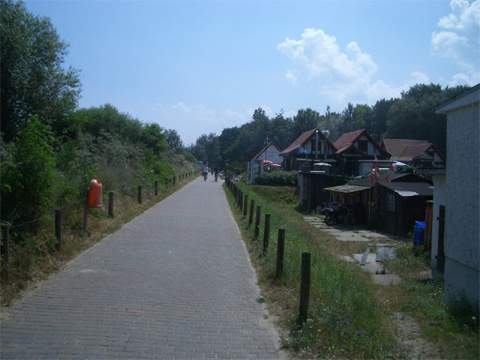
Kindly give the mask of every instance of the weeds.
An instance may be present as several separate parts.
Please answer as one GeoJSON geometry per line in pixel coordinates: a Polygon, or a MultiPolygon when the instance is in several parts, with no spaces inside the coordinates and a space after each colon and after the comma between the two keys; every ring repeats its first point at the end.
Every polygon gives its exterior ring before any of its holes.
{"type": "MultiPolygon", "coordinates": [[[[252,229],[245,230],[246,220],[239,213],[234,211],[241,227],[253,261],[259,272],[259,278],[269,304],[275,303],[274,310],[280,317],[282,326],[287,332],[284,336],[283,345],[294,351],[301,351],[297,355],[310,357],[316,354],[326,357],[339,356],[343,357],[382,358],[392,356],[396,349],[393,335],[390,330],[389,320],[381,304],[377,303],[368,277],[350,264],[339,261],[315,245],[318,239],[314,239],[309,232],[293,219],[299,217],[295,212],[293,202],[275,194],[265,195],[265,188],[258,187],[259,191],[252,191],[247,185],[241,184],[242,190],[262,208],[262,214],[268,213],[272,214],[270,244],[266,257],[259,257],[261,241],[253,241],[252,229]],[[299,276],[302,251],[312,253],[310,309],[308,322],[300,329],[297,325],[299,276]],[[286,229],[284,272],[281,279],[275,279],[275,255],[277,230],[282,226],[286,229]]],[[[229,201],[233,209],[233,196],[227,191],[229,201]]],[[[263,237],[261,232],[259,239],[263,237]]]]}

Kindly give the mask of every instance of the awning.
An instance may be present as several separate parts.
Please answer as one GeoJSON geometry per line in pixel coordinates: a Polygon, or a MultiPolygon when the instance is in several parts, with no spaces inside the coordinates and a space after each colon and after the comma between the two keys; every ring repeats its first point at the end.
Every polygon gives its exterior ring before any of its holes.
{"type": "Polygon", "coordinates": [[[324,190],[341,193],[351,193],[358,192],[370,189],[370,187],[360,186],[354,185],[350,185],[346,184],[348,185],[342,185],[333,187],[325,188],[324,190]]]}

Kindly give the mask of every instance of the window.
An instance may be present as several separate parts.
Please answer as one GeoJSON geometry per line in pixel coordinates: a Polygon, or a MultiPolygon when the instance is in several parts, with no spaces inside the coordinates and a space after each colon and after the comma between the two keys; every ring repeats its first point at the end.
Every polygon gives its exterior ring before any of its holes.
{"type": "Polygon", "coordinates": [[[368,153],[368,140],[360,140],[356,143],[358,143],[358,146],[359,150],[365,153],[368,153]]]}

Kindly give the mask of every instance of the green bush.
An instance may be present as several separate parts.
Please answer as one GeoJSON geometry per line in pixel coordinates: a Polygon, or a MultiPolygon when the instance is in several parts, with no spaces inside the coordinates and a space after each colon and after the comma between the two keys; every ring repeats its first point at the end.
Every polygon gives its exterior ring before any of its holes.
{"type": "MultiPolygon", "coordinates": [[[[52,204],[55,184],[57,175],[55,154],[52,145],[53,139],[49,127],[41,122],[37,117],[32,117],[24,129],[20,132],[16,142],[8,146],[10,161],[7,161],[7,153],[2,160],[2,216],[11,221],[31,221],[43,215],[52,204]]],[[[32,223],[31,229],[35,229],[36,223],[32,223]]]]}
{"type": "Polygon", "coordinates": [[[279,170],[277,171],[273,171],[266,174],[265,176],[259,177],[256,180],[256,184],[260,185],[277,186],[296,186],[297,182],[297,172],[293,171],[283,171],[279,170]]]}

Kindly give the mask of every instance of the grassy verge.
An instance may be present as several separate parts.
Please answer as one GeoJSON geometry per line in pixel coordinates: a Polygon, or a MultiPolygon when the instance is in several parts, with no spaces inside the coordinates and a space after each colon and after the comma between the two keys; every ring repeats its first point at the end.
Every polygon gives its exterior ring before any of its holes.
{"type": "MultiPolygon", "coordinates": [[[[470,310],[461,304],[453,309],[447,307],[443,301],[443,285],[441,281],[418,281],[418,274],[429,269],[429,258],[427,254],[413,252],[410,244],[406,243],[397,249],[397,258],[386,264],[388,269],[402,278],[402,284],[386,287],[373,284],[363,272],[355,275],[346,281],[338,274],[333,277],[341,282],[338,291],[351,281],[355,281],[363,289],[353,288],[348,296],[352,296],[352,303],[358,296],[353,293],[360,291],[371,298],[370,303],[361,308],[377,307],[380,312],[381,321],[388,329],[381,330],[388,337],[397,330],[389,321],[391,314],[399,312],[412,316],[420,326],[422,337],[432,344],[437,356],[459,359],[479,359],[479,345],[478,320],[470,310]]],[[[297,199],[294,188],[286,187],[250,186],[240,184],[240,188],[262,204],[277,222],[275,229],[280,223],[286,227],[288,241],[306,242],[315,249],[316,255],[312,254],[314,260],[328,258],[335,263],[335,259],[340,255],[348,255],[365,251],[367,244],[361,243],[341,242],[305,223],[302,214],[295,210],[297,199]]],[[[294,318],[297,308],[299,253],[304,249],[303,245],[295,245],[295,272],[291,278],[282,279],[279,283],[273,280],[274,254],[276,244],[272,230],[272,246],[269,253],[270,259],[258,258],[258,245],[252,242],[252,229],[245,229],[245,220],[241,216],[237,216],[246,240],[258,269],[264,290],[277,309],[280,317],[294,318]]],[[[343,340],[330,336],[323,339],[311,339],[306,342],[292,330],[287,345],[294,349],[310,349],[310,354],[318,354],[322,357],[333,356],[372,357],[370,352],[361,349],[369,349],[371,345],[358,347],[359,351],[348,354],[338,351],[329,351],[328,346],[345,346],[343,340]],[[317,342],[317,349],[323,352],[315,352],[308,342],[317,342]]],[[[321,274],[316,280],[327,284],[312,282],[312,287],[319,286],[319,296],[326,297],[320,302],[331,301],[336,298],[328,296],[329,292],[336,290],[330,274],[321,274]]],[[[392,346],[389,339],[385,341],[385,354],[395,357],[403,357],[408,356],[392,346]]],[[[359,272],[358,266],[340,263],[339,267],[346,266],[347,272],[359,272]]],[[[336,329],[327,323],[318,325],[326,332],[336,329]]],[[[359,322],[364,316],[362,312],[353,314],[359,322]]],[[[287,328],[292,329],[292,321],[282,324],[287,328]]],[[[382,353],[377,353],[373,357],[383,357],[382,353]]],[[[331,269],[332,265],[325,265],[326,269],[331,269]]],[[[353,312],[354,307],[349,306],[348,310],[353,312]]],[[[378,322],[379,318],[370,320],[378,322]]],[[[339,329],[340,333],[345,330],[339,329]]]]}
{"type": "MultiPolygon", "coordinates": [[[[248,223],[235,206],[232,194],[227,190],[227,197],[242,231],[253,262],[258,272],[260,284],[270,310],[279,317],[280,325],[285,331],[282,337],[284,346],[300,357],[385,358],[398,356],[395,339],[391,330],[390,319],[384,306],[375,300],[375,290],[366,274],[360,271],[354,265],[338,260],[327,251],[325,245],[318,246],[323,242],[327,243],[333,240],[311,231],[294,207],[293,196],[281,188],[255,187],[239,184],[242,190],[262,208],[262,223],[264,213],[271,213],[271,232],[268,251],[265,257],[260,257],[261,240],[253,240],[253,227],[247,228],[248,223]],[[301,252],[308,252],[312,254],[310,306],[308,319],[302,328],[297,325],[301,252]],[[280,279],[275,279],[276,236],[279,227],[284,227],[286,231],[284,273],[280,279]]],[[[262,226],[259,239],[263,239],[263,224],[262,226]]]]}
{"type": "Polygon", "coordinates": [[[414,253],[409,245],[398,248],[397,258],[387,263],[387,267],[402,278],[403,283],[384,294],[385,298],[391,298],[390,307],[392,311],[400,311],[411,315],[419,322],[423,335],[432,342],[441,354],[448,358],[465,359],[479,359],[480,355],[479,323],[475,313],[465,303],[460,302],[453,307],[448,308],[443,301],[443,283],[440,278],[432,281],[418,281],[418,273],[429,269],[429,253],[414,253]]]}
{"type": "Polygon", "coordinates": [[[22,292],[40,280],[44,279],[53,272],[62,268],[64,264],[86,249],[90,247],[141,213],[176,191],[195,178],[194,177],[177,181],[176,186],[160,186],[157,197],[150,191],[144,192],[142,205],[138,203],[135,194],[117,196],[115,200],[115,218],[109,218],[106,213],[106,208],[89,210],[88,228],[86,233],[82,229],[83,210],[80,205],[72,208],[64,214],[63,235],[64,245],[60,251],[55,251],[55,243],[53,217],[43,219],[41,230],[34,235],[27,236],[23,242],[10,247],[9,277],[7,282],[2,282],[0,291],[1,299],[1,305],[7,306],[20,296],[22,292]]]}

